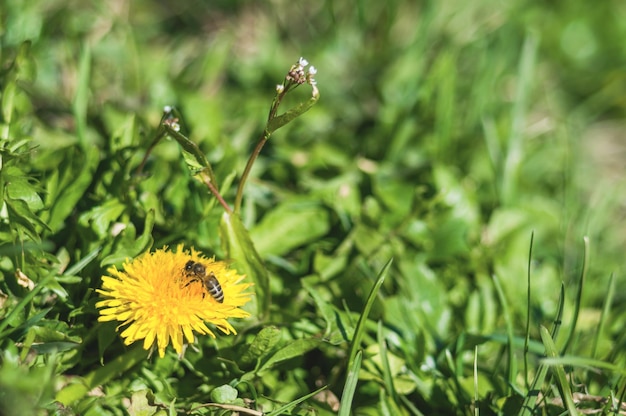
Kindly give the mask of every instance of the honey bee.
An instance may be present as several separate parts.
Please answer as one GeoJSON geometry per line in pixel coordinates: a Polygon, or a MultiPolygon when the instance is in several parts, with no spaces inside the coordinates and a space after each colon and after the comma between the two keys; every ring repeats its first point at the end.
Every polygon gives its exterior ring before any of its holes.
{"type": "Polygon", "coordinates": [[[205,266],[200,263],[191,260],[186,263],[184,269],[187,275],[191,277],[191,280],[186,284],[188,285],[195,281],[201,282],[208,293],[219,303],[223,303],[224,299],[224,294],[220,284],[213,272],[211,272],[207,275],[205,266]]]}

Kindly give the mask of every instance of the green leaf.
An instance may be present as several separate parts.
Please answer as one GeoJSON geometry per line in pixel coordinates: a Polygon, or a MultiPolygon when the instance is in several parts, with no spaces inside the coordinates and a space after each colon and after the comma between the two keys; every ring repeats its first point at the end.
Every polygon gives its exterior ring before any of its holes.
{"type": "Polygon", "coordinates": [[[36,342],[40,342],[44,343],[61,341],[80,342],[80,337],[71,337],[65,332],[69,330],[65,324],[56,329],[43,326],[38,326],[31,328],[35,335],[36,342]]]}
{"type": "Polygon", "coordinates": [[[352,402],[356,388],[362,359],[362,351],[358,350],[351,361],[343,391],[341,401],[341,406],[339,410],[338,416],[350,416],[350,411],[352,408],[352,402]]]}
{"type": "Polygon", "coordinates": [[[217,186],[216,180],[211,166],[205,155],[196,144],[181,133],[175,130],[166,124],[161,124],[169,136],[175,139],[181,147],[183,151],[183,157],[190,171],[194,176],[204,172],[208,177],[209,181],[215,186],[217,186]]]}
{"type": "Polygon", "coordinates": [[[248,348],[241,357],[242,364],[249,363],[270,353],[274,347],[280,340],[282,335],[280,329],[274,326],[268,326],[270,327],[265,327],[257,334],[252,342],[248,347],[248,348]]]}
{"type": "Polygon", "coordinates": [[[378,276],[376,281],[372,287],[363,310],[360,316],[350,347],[348,364],[349,368],[352,368],[353,362],[358,351],[360,351],[360,346],[364,333],[369,313],[380,288],[384,281],[394,259],[390,259],[383,267],[378,276]]]}
{"type": "Polygon", "coordinates": [[[2,100],[1,102],[3,122],[6,126],[1,138],[7,140],[8,138],[8,128],[11,122],[12,115],[14,104],[14,100],[16,92],[16,85],[14,81],[13,81],[6,84],[2,93],[2,100]]]}
{"type": "Polygon", "coordinates": [[[119,218],[126,208],[118,199],[110,199],[88,211],[81,215],[78,222],[84,227],[93,231],[100,239],[104,239],[110,237],[112,224],[119,218]]]}
{"type": "Polygon", "coordinates": [[[316,204],[304,203],[297,201],[292,201],[281,204],[265,216],[260,223],[250,230],[250,235],[259,253],[264,256],[269,255],[281,256],[297,247],[318,239],[328,233],[330,226],[328,213],[320,206],[316,204]]]}
{"type": "Polygon", "coordinates": [[[68,385],[60,390],[56,396],[56,400],[66,406],[76,402],[84,397],[94,388],[107,382],[113,378],[118,376],[139,363],[146,359],[147,353],[139,344],[126,353],[117,357],[105,365],[96,369],[88,374],[83,378],[76,378],[73,383],[68,385]]]}
{"type": "Polygon", "coordinates": [[[3,181],[7,184],[6,187],[7,194],[10,198],[22,200],[28,204],[30,210],[34,212],[41,210],[44,206],[43,202],[37,191],[38,191],[38,186],[32,183],[30,178],[20,169],[14,166],[7,166],[2,173],[3,177],[3,181]]]}
{"type": "Polygon", "coordinates": [[[227,257],[234,260],[233,266],[240,273],[246,275],[249,280],[254,284],[255,295],[250,302],[246,305],[245,309],[253,313],[256,312],[260,320],[268,311],[270,302],[269,277],[264,265],[254,246],[254,245],[238,214],[226,212],[224,212],[221,219],[220,226],[220,230],[223,249],[227,257]]]}
{"type": "MultiPolygon", "coordinates": [[[[564,371],[564,366],[560,364],[557,364],[552,367],[556,375],[557,385],[563,402],[568,410],[570,415],[577,415],[578,412],[574,403],[572,393],[570,386],[570,382],[564,371]]],[[[546,349],[546,354],[548,358],[556,358],[559,354],[555,344],[547,328],[541,326],[540,331],[542,340],[546,349]]]]}
{"type": "Polygon", "coordinates": [[[77,86],[73,104],[73,109],[76,125],[77,134],[80,142],[84,145],[86,144],[87,113],[90,89],[91,57],[91,49],[88,42],[84,42],[79,65],[77,86]]]}
{"type": "Polygon", "coordinates": [[[135,238],[135,226],[130,222],[125,229],[120,234],[117,238],[115,251],[102,259],[99,266],[105,266],[113,264],[119,264],[128,258],[133,258],[146,251],[152,246],[153,241],[152,232],[155,221],[155,211],[149,210],[144,221],[143,232],[138,238],[135,238]]]}
{"type": "MultiPolygon", "coordinates": [[[[317,395],[326,389],[327,389],[327,385],[320,388],[286,404],[275,409],[264,415],[269,416],[277,416],[287,414],[292,408],[317,395]]],[[[292,412],[288,414],[293,414],[292,412]]]]}
{"type": "MultiPolygon", "coordinates": [[[[36,285],[34,289],[30,291],[22,298],[18,304],[9,311],[9,313],[0,320],[0,341],[8,334],[19,328],[20,327],[7,330],[6,329],[13,321],[16,317],[20,315],[33,299],[42,289],[46,287],[49,282],[54,279],[55,275],[54,273],[50,273],[36,285]]],[[[24,328],[28,328],[40,319],[42,319],[50,309],[44,309],[34,316],[22,324],[24,328]]]]}
{"type": "Polygon", "coordinates": [[[298,339],[289,343],[285,346],[281,348],[273,355],[259,368],[258,373],[271,368],[278,363],[288,360],[292,358],[302,356],[307,352],[317,347],[322,341],[319,339],[298,339]]]}
{"type": "Polygon", "coordinates": [[[5,198],[5,201],[8,212],[8,217],[10,222],[13,226],[20,225],[23,231],[28,234],[30,238],[36,241],[40,241],[39,233],[36,227],[40,227],[44,229],[48,228],[46,224],[37,217],[30,209],[27,203],[20,199],[14,200],[9,198],[5,198]]]}
{"type": "Polygon", "coordinates": [[[155,415],[157,408],[149,403],[148,396],[152,393],[148,390],[143,390],[139,391],[134,391],[130,399],[130,405],[127,410],[130,415],[137,416],[151,416],[155,415]]]}
{"type": "Polygon", "coordinates": [[[232,403],[236,401],[238,397],[238,391],[230,385],[222,385],[212,390],[210,396],[212,401],[218,403],[232,403]]]}
{"type": "Polygon", "coordinates": [[[314,286],[317,281],[317,277],[308,277],[301,280],[303,286],[308,292],[322,316],[326,324],[326,329],[324,335],[324,339],[331,344],[337,345],[343,342],[347,342],[352,338],[354,331],[354,327],[346,312],[338,309],[329,302],[324,299],[320,291],[314,286]]]}
{"type": "Polygon", "coordinates": [[[94,148],[88,152],[84,152],[76,147],[71,150],[66,152],[64,161],[60,165],[58,169],[52,172],[51,176],[47,182],[46,193],[46,205],[50,207],[49,217],[47,222],[51,230],[55,232],[62,228],[66,219],[75,208],[77,204],[84,196],[84,192],[92,181],[92,177],[99,160],[99,152],[94,148]]]}
{"type": "Polygon", "coordinates": [[[290,109],[284,113],[277,116],[270,120],[266,128],[266,132],[268,132],[268,135],[287,124],[307,111],[319,100],[319,94],[316,88],[314,86],[314,92],[309,100],[300,103],[294,107],[290,109]]]}

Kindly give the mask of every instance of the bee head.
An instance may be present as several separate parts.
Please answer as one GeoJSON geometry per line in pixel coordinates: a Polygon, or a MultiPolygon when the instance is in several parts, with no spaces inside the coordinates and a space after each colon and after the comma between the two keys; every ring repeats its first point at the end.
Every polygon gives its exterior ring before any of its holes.
{"type": "Polygon", "coordinates": [[[185,271],[192,273],[197,276],[202,277],[206,275],[206,268],[200,263],[195,262],[190,260],[186,263],[185,267],[185,271]]]}

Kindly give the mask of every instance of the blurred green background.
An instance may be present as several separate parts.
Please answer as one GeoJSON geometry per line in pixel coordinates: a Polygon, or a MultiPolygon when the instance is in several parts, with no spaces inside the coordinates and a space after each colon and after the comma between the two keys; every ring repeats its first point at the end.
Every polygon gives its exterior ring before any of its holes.
{"type": "MultiPolygon", "coordinates": [[[[125,414],[132,393],[150,391],[162,405],[176,401],[179,410],[210,401],[207,394],[220,384],[237,386],[240,398],[255,400],[268,412],[328,384],[329,397],[340,398],[346,387],[346,353],[356,323],[380,269],[393,257],[393,263],[373,306],[363,342],[363,366],[352,406],[354,414],[517,414],[544,352],[538,326],[551,328],[559,312],[561,283],[564,291],[559,351],[566,356],[603,360],[609,368],[595,372],[583,366],[567,367],[573,391],[600,398],[624,392],[624,284],[626,136],[626,3],[622,1],[423,1],[267,2],[3,0],[0,6],[1,25],[3,201],[0,258],[3,327],[0,335],[3,351],[0,385],[20,398],[37,396],[36,409],[56,409],[55,398],[77,414],[125,414]],[[237,323],[241,335],[235,339],[200,340],[200,351],[190,351],[182,362],[175,357],[136,363],[109,328],[96,325],[95,292],[105,268],[148,249],[182,242],[223,258],[218,227],[221,209],[202,185],[191,178],[175,140],[158,144],[140,176],[135,171],[150,144],[166,104],[175,106],[182,113],[182,131],[207,154],[225,197],[232,204],[236,180],[264,127],[275,87],[301,55],[316,67],[321,98],[316,107],[274,134],[255,165],[245,196],[242,218],[271,275],[272,312],[265,322],[237,323]],[[298,340],[320,340],[291,357],[273,361],[261,355],[262,371],[234,364],[262,327],[279,327],[278,343],[264,353],[271,355],[298,340]],[[104,394],[58,395],[72,377],[89,379],[84,384],[104,394]],[[18,273],[45,286],[29,298],[18,273]],[[105,377],[95,376],[102,363],[117,361],[105,377]],[[535,343],[526,357],[523,346],[526,333],[535,343]],[[479,375],[474,381],[474,348],[479,375]],[[532,293],[527,304],[528,274],[532,293]]],[[[534,414],[558,414],[564,410],[555,400],[554,378],[547,377],[534,414]]],[[[288,414],[333,414],[334,400],[317,397],[291,407],[288,414]]],[[[606,402],[589,403],[572,394],[579,408],[602,408],[606,402]]],[[[309,97],[304,85],[294,93],[293,103],[309,97]]]]}

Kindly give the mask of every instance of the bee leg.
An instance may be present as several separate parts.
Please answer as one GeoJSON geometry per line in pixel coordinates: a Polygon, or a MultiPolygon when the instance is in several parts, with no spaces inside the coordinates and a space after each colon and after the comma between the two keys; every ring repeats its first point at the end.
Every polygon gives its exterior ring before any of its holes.
{"type": "Polygon", "coordinates": [[[185,283],[185,287],[184,285],[185,288],[189,286],[191,283],[196,282],[201,280],[198,279],[192,279],[188,281],[186,285],[185,283]]]}

